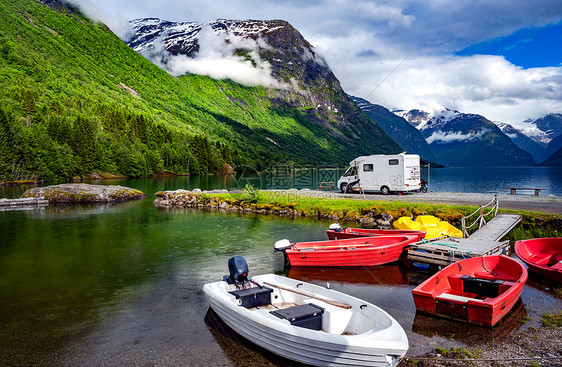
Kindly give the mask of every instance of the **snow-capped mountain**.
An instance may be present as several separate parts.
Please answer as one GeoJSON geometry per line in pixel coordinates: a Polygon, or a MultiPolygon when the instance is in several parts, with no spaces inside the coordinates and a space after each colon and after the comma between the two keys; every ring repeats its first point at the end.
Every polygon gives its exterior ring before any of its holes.
{"type": "Polygon", "coordinates": [[[538,142],[534,139],[525,134],[520,130],[515,128],[509,124],[499,122],[495,122],[502,132],[508,136],[515,144],[532,155],[535,162],[539,163],[546,159],[546,148],[543,143],[538,142]]]}
{"type": "Polygon", "coordinates": [[[523,127],[517,128],[507,124],[499,123],[495,124],[515,142],[518,146],[532,154],[535,161],[539,163],[543,161],[562,146],[559,146],[559,137],[562,136],[562,114],[548,114],[536,120],[528,120],[523,123],[523,127]]]}
{"type": "Polygon", "coordinates": [[[461,113],[455,110],[445,109],[431,116],[427,113],[420,113],[419,109],[412,113],[401,111],[400,115],[410,118],[417,118],[416,127],[422,134],[439,163],[454,166],[467,166],[488,165],[492,166],[509,165],[530,165],[535,164],[530,154],[513,143],[509,137],[505,134],[493,123],[481,115],[461,113]]]}
{"type": "Polygon", "coordinates": [[[523,130],[523,133],[533,138],[534,129],[538,130],[536,141],[546,144],[550,143],[550,141],[558,136],[562,135],[562,114],[558,113],[552,113],[544,116],[532,122],[529,131],[523,130]]]}
{"type": "Polygon", "coordinates": [[[366,100],[358,97],[351,96],[351,98],[361,109],[365,113],[379,124],[386,133],[409,153],[418,154],[423,159],[430,162],[436,162],[436,159],[427,143],[420,132],[411,124],[402,117],[377,104],[373,104],[366,100]]]}
{"type": "Polygon", "coordinates": [[[430,113],[417,109],[413,109],[408,111],[399,109],[392,109],[391,112],[403,118],[413,126],[417,128],[420,125],[427,123],[431,117],[430,113]]]}
{"type": "MultiPolygon", "coordinates": [[[[305,38],[288,22],[281,20],[234,20],[218,19],[207,23],[185,22],[171,22],[154,18],[136,19],[131,22],[132,32],[126,44],[175,76],[190,74],[206,75],[216,79],[227,79],[250,86],[261,86],[268,89],[260,97],[276,114],[282,114],[291,109],[299,109],[298,119],[327,130],[333,142],[326,142],[326,146],[338,150],[351,144],[356,155],[397,152],[402,148],[386,135],[382,129],[364,114],[344,92],[338,80],[323,58],[305,38]]],[[[348,161],[355,157],[341,157],[348,161]]]]}

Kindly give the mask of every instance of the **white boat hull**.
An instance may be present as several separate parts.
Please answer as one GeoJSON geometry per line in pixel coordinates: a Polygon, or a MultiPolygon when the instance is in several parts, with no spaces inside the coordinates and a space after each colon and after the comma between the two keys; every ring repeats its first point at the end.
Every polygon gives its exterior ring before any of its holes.
{"type": "Polygon", "coordinates": [[[260,284],[265,282],[307,293],[320,298],[333,300],[351,305],[351,309],[343,309],[322,301],[314,297],[305,296],[272,286],[271,302],[274,306],[289,302],[295,304],[312,303],[324,308],[322,319],[322,330],[315,330],[291,325],[289,321],[281,319],[271,314],[268,308],[259,307],[250,309],[241,306],[233,295],[228,293],[228,285],[224,281],[206,284],[203,288],[211,307],[226,324],[239,334],[254,343],[274,353],[289,359],[316,366],[395,366],[408,350],[407,336],[401,326],[389,315],[379,307],[342,293],[292,279],[271,274],[253,277],[254,281],[260,284]]]}

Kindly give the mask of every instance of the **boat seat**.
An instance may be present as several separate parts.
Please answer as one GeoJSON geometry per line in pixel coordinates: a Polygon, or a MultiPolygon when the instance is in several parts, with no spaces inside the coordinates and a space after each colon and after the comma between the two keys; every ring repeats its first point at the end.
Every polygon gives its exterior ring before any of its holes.
{"type": "Polygon", "coordinates": [[[312,299],[305,299],[304,302],[308,304],[312,303],[316,306],[318,306],[324,309],[322,320],[322,330],[329,333],[336,334],[344,334],[345,330],[347,327],[353,315],[353,311],[350,309],[345,309],[332,305],[320,300],[310,298],[312,299]]]}
{"type": "Polygon", "coordinates": [[[266,305],[271,303],[271,294],[273,291],[273,289],[266,287],[255,287],[249,288],[236,290],[229,292],[231,294],[235,296],[238,301],[240,306],[247,308],[251,308],[266,305]]]}
{"type": "Polygon", "coordinates": [[[324,310],[323,308],[311,303],[306,303],[297,306],[276,310],[270,312],[271,314],[288,321],[294,326],[297,326],[315,330],[322,330],[322,317],[324,310]]]}
{"type": "Polygon", "coordinates": [[[498,288],[506,281],[502,280],[486,279],[472,277],[468,275],[464,275],[460,278],[463,280],[463,292],[476,294],[479,298],[480,297],[484,296],[492,298],[498,297],[500,293],[498,288]]]}
{"type": "Polygon", "coordinates": [[[538,255],[536,255],[529,259],[532,261],[538,265],[546,266],[550,263],[554,254],[553,252],[551,253],[546,253],[538,255]]]}
{"type": "Polygon", "coordinates": [[[441,299],[458,301],[462,302],[466,302],[469,300],[477,301],[480,302],[484,302],[485,300],[480,299],[476,298],[468,297],[457,295],[447,293],[443,293],[435,298],[438,300],[441,299]]]}

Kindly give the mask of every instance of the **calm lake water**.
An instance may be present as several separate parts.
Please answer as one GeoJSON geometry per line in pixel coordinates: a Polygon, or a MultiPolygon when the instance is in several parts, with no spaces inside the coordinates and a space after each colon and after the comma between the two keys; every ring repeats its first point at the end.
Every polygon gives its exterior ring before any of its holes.
{"type": "MultiPolygon", "coordinates": [[[[410,357],[430,351],[436,346],[447,347],[496,342],[511,334],[539,324],[542,313],[561,310],[562,302],[551,295],[553,284],[531,277],[515,310],[495,328],[481,328],[416,314],[411,292],[413,288],[427,278],[428,274],[414,272],[396,264],[362,269],[285,269],[282,254],[273,252],[273,242],[283,238],[297,241],[325,239],[328,222],[203,211],[158,209],[152,203],[155,191],[162,190],[233,187],[252,178],[249,174],[245,179],[210,176],[196,178],[146,179],[103,182],[138,188],[150,196],[145,200],[119,204],[64,207],[51,206],[44,209],[0,212],[0,365],[21,366],[180,365],[237,366],[262,365],[287,366],[292,364],[237,338],[210,312],[202,290],[204,283],[220,280],[227,272],[227,259],[239,254],[246,258],[252,275],[272,272],[323,285],[329,281],[331,288],[351,294],[383,307],[405,328],[410,341],[410,357]]],[[[19,197],[25,187],[2,187],[0,197],[19,197]]]]}

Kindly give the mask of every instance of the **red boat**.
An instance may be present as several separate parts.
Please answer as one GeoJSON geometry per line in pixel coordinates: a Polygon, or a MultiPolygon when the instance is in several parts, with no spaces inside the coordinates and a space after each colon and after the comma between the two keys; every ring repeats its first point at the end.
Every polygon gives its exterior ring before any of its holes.
{"type": "Polygon", "coordinates": [[[337,226],[330,225],[330,228],[326,231],[329,239],[332,240],[365,237],[385,235],[414,235],[418,236],[418,240],[424,239],[426,233],[425,231],[407,230],[379,229],[348,228],[342,228],[337,226]]]}
{"type": "Polygon", "coordinates": [[[277,251],[284,251],[291,266],[331,266],[336,267],[359,266],[369,266],[387,264],[398,260],[405,247],[418,240],[418,236],[412,235],[400,235],[396,236],[387,236],[365,237],[340,240],[317,241],[311,242],[303,242],[292,244],[287,240],[278,241],[274,246],[277,251]]]}
{"type": "Polygon", "coordinates": [[[490,255],[492,256],[477,257],[465,259],[452,264],[432,276],[414,289],[412,293],[417,310],[434,315],[448,317],[480,325],[493,326],[509,312],[518,300],[528,276],[526,268],[520,262],[504,255],[490,255]]]}
{"type": "Polygon", "coordinates": [[[514,246],[517,256],[533,271],[539,274],[562,283],[562,237],[554,237],[552,238],[541,238],[517,241],[514,246]]]}

